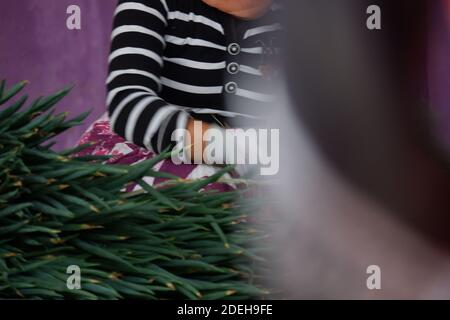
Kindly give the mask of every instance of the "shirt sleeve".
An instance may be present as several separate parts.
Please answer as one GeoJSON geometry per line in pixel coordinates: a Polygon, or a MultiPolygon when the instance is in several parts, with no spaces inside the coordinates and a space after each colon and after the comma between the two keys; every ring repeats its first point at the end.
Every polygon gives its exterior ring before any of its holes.
{"type": "Polygon", "coordinates": [[[160,79],[163,63],[163,52],[166,44],[164,39],[167,23],[168,9],[166,0],[120,0],[115,11],[111,49],[109,60],[109,73],[107,81],[107,103],[112,131],[129,141],[157,153],[159,153],[176,143],[172,139],[172,133],[177,129],[185,129],[190,116],[186,110],[180,107],[169,104],[159,97],[162,86],[160,79]]]}

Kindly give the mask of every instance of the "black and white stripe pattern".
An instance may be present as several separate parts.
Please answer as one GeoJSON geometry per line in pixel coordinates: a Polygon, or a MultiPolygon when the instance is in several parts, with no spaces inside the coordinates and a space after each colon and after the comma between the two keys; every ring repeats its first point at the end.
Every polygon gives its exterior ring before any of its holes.
{"type": "Polygon", "coordinates": [[[238,20],[211,7],[198,0],[120,0],[116,9],[109,62],[109,75],[107,81],[108,94],[107,101],[111,125],[114,131],[129,141],[153,151],[160,152],[170,145],[172,132],[178,128],[185,128],[190,117],[205,121],[222,123],[224,119],[239,117],[255,118],[261,111],[255,103],[270,103],[272,97],[269,93],[271,85],[265,82],[260,68],[265,48],[260,44],[266,44],[275,39],[281,27],[274,14],[269,13],[263,18],[253,21],[238,20]],[[238,43],[241,51],[236,55],[231,54],[228,50],[231,43],[238,43]],[[226,70],[230,63],[237,63],[240,71],[232,74],[226,70]],[[231,82],[238,84],[234,91],[227,93],[226,85],[231,82]],[[229,108],[231,104],[236,106],[235,109],[229,108]]]}

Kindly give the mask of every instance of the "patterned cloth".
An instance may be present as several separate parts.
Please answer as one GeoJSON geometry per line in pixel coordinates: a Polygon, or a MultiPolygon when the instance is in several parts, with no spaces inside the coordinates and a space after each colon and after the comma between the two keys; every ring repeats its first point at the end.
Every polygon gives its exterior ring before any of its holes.
{"type": "MultiPolygon", "coordinates": [[[[108,155],[113,157],[104,163],[111,164],[132,165],[152,158],[156,155],[148,150],[127,141],[123,138],[111,131],[108,115],[105,114],[90,126],[80,139],[77,145],[90,143],[93,145],[76,154],[79,156],[93,155],[100,156],[108,155]]],[[[154,170],[171,174],[186,180],[193,180],[208,177],[218,172],[219,168],[205,165],[194,165],[188,164],[176,165],[170,159],[166,159],[155,165],[154,170]]],[[[212,189],[225,192],[234,189],[231,185],[223,183],[215,183],[210,185],[206,189],[212,189]]],[[[167,180],[163,178],[146,177],[143,179],[150,185],[157,185],[167,180]]],[[[127,191],[134,191],[140,189],[140,185],[134,184],[127,188],[127,191]]],[[[227,173],[224,178],[232,178],[227,173]]]]}

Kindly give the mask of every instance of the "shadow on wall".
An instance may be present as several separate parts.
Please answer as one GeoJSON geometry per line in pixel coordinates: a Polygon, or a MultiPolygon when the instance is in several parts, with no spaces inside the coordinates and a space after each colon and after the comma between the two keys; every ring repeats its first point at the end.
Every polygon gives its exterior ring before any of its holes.
{"type": "Polygon", "coordinates": [[[58,107],[58,111],[69,111],[72,117],[82,112],[92,109],[93,111],[83,127],[74,128],[58,138],[57,149],[73,146],[86,127],[106,110],[105,101],[105,82],[107,71],[107,59],[109,48],[109,41],[112,24],[113,12],[117,1],[105,1],[77,0],[76,4],[81,8],[81,30],[69,30],[66,26],[66,20],[69,16],[66,12],[67,8],[75,2],[68,0],[26,0],[22,1],[0,1],[0,41],[2,49],[0,53],[0,78],[7,79],[9,85],[27,79],[30,83],[27,92],[32,98],[53,93],[69,84],[76,85],[71,94],[58,107]]]}

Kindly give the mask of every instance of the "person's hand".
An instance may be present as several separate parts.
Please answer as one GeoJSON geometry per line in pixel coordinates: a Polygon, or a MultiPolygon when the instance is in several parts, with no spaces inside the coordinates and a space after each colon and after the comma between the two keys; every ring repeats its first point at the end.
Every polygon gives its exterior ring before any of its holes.
{"type": "Polygon", "coordinates": [[[204,133],[210,128],[210,124],[201,121],[197,121],[192,118],[188,122],[187,127],[187,131],[189,132],[191,139],[191,144],[188,148],[188,152],[187,153],[190,158],[190,163],[203,163],[204,161],[203,156],[203,152],[206,146],[206,142],[204,140],[204,133]],[[195,125],[196,123],[201,125],[201,130],[195,130],[195,125]]]}

